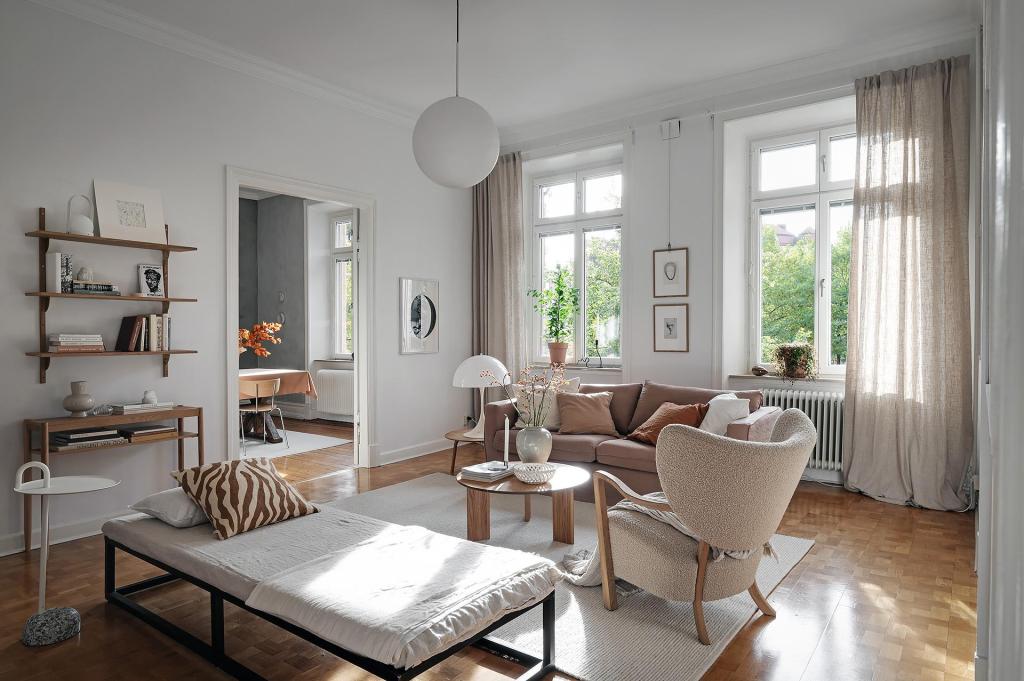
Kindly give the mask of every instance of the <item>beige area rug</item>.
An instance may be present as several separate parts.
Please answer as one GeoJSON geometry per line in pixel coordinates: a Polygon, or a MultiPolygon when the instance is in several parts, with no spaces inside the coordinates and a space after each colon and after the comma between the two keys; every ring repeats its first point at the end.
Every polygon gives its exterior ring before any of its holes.
{"type": "MultiPolygon", "coordinates": [[[[713,644],[705,647],[697,642],[690,604],[665,602],[640,590],[621,598],[619,610],[610,613],[603,608],[600,587],[575,587],[563,582],[556,591],[556,665],[560,671],[586,681],[689,681],[699,679],[756,610],[747,593],[706,605],[704,614],[713,644]]],[[[448,535],[465,537],[465,490],[452,477],[442,474],[432,475],[340,500],[330,505],[399,524],[420,525],[448,535]]],[[[491,544],[526,550],[560,561],[566,552],[596,546],[594,506],[576,501],[574,547],[551,541],[551,502],[547,497],[533,495],[533,520],[523,523],[521,496],[493,495],[491,505],[491,544]]],[[[780,560],[765,557],[760,564],[757,581],[763,593],[769,594],[812,547],[813,541],[776,534],[772,541],[780,560]]],[[[493,638],[504,640],[523,650],[539,655],[541,651],[541,614],[539,609],[500,629],[493,638]]]]}
{"type": "Polygon", "coordinates": [[[348,444],[351,440],[295,431],[288,431],[288,444],[283,441],[279,443],[264,443],[261,439],[253,438],[247,438],[245,445],[244,456],[251,458],[265,457],[270,458],[303,453],[348,444]]]}

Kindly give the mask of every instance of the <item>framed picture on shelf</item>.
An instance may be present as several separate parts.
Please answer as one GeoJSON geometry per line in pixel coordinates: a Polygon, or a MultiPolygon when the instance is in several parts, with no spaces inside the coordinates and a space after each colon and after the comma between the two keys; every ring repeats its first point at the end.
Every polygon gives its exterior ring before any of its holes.
{"type": "Polygon", "coordinates": [[[165,297],[164,280],[164,274],[162,265],[138,264],[138,273],[139,289],[140,295],[148,297],[165,297]]]}
{"type": "Polygon", "coordinates": [[[437,353],[439,349],[439,284],[437,280],[407,278],[400,278],[400,354],[416,354],[437,353]]]}
{"type": "Polygon", "coordinates": [[[101,180],[93,180],[100,237],[159,243],[167,243],[161,193],[155,189],[101,180]]]}
{"type": "Polygon", "coordinates": [[[688,304],[654,304],[653,311],[654,352],[689,352],[688,304]]]}
{"type": "Polygon", "coordinates": [[[658,249],[653,251],[653,297],[657,298],[674,297],[684,297],[689,295],[688,284],[688,247],[658,249]]]}

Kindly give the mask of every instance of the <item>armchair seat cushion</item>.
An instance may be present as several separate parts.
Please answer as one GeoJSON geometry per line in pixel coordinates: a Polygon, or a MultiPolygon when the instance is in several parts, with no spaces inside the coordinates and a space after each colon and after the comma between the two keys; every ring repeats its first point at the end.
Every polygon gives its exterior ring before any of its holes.
{"type": "MultiPolygon", "coordinates": [[[[552,451],[550,457],[551,461],[586,463],[594,462],[596,448],[602,443],[616,438],[607,435],[587,434],[562,434],[555,432],[552,436],[552,451]]],[[[503,452],[504,442],[504,431],[500,430],[494,435],[493,446],[499,453],[503,452]]],[[[510,433],[509,450],[510,456],[518,454],[515,439],[518,429],[512,429],[510,433]]]]}
{"type": "Polygon", "coordinates": [[[597,444],[596,461],[607,466],[647,472],[657,473],[656,460],[656,450],[655,446],[627,439],[614,439],[597,444]]]}
{"type": "MultiPolygon", "coordinates": [[[[693,601],[696,578],[698,542],[664,523],[638,512],[619,509],[609,510],[608,518],[614,568],[616,576],[638,586],[658,597],[673,601],[693,601]]],[[[762,556],[761,551],[754,551],[751,556],[743,560],[727,558],[708,563],[704,593],[704,601],[718,600],[745,591],[754,580],[762,556]]]]}

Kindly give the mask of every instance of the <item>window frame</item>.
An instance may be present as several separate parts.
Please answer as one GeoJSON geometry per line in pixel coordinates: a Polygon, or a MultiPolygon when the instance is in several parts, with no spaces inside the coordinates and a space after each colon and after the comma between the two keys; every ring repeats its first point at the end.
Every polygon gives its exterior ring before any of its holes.
{"type": "Polygon", "coordinates": [[[762,298],[761,210],[786,207],[814,206],[815,212],[814,343],[818,375],[825,377],[845,377],[845,364],[831,364],[831,257],[832,227],[829,216],[831,203],[852,201],[854,180],[832,182],[827,178],[831,164],[830,139],[856,133],[855,123],[843,123],[799,132],[757,139],[750,143],[750,163],[748,219],[749,287],[749,358],[754,366],[766,364],[761,355],[762,298]],[[810,142],[816,143],[816,180],[815,184],[767,191],[759,190],[761,151],[810,142]]]}
{"type": "Polygon", "coordinates": [[[339,314],[339,293],[342,282],[339,276],[339,263],[351,262],[350,275],[352,282],[352,297],[353,309],[351,322],[353,343],[356,337],[356,317],[354,308],[357,297],[356,286],[356,258],[358,238],[358,213],[353,209],[333,213],[328,216],[331,227],[328,232],[332,266],[331,273],[332,280],[331,297],[331,358],[338,360],[354,360],[354,348],[346,348],[350,351],[345,352],[343,327],[345,320],[339,314]],[[349,246],[336,246],[335,227],[338,221],[352,221],[352,238],[349,246]]]}
{"type": "MultiPolygon", "coordinates": [[[[585,328],[586,304],[585,269],[585,240],[588,232],[618,228],[620,237],[620,264],[623,260],[623,237],[626,203],[624,164],[620,163],[580,166],[570,171],[539,175],[531,178],[530,183],[534,207],[532,211],[534,223],[531,232],[529,280],[531,289],[540,289],[543,284],[543,249],[541,245],[543,237],[572,234],[574,241],[573,271],[574,285],[581,290],[580,308],[576,316],[567,366],[581,366],[578,361],[587,356],[586,339],[581,337],[581,330],[585,328]],[[623,178],[622,201],[618,209],[585,213],[585,179],[603,177],[620,174],[623,178]],[[541,218],[541,188],[570,181],[575,181],[575,209],[572,215],[550,218],[541,218]]],[[[527,298],[529,345],[528,351],[531,364],[549,364],[546,342],[543,337],[543,320],[533,308],[532,299],[527,298]]],[[[620,278],[620,357],[603,357],[603,366],[618,368],[622,367],[624,306],[623,283],[620,278]]]]}

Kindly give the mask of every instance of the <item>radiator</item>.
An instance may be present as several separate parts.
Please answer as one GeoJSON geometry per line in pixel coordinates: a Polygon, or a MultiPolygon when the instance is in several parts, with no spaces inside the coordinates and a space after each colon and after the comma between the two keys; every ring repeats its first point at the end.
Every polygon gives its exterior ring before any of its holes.
{"type": "Polygon", "coordinates": [[[324,414],[330,414],[350,416],[354,413],[354,399],[355,395],[354,370],[322,369],[316,372],[315,380],[318,395],[317,406],[317,411],[324,414]]]}
{"type": "Polygon", "coordinates": [[[843,426],[844,398],[842,393],[808,391],[788,389],[767,389],[762,391],[765,405],[799,409],[805,413],[815,425],[818,435],[817,443],[807,467],[812,470],[842,472],[843,426]]]}

